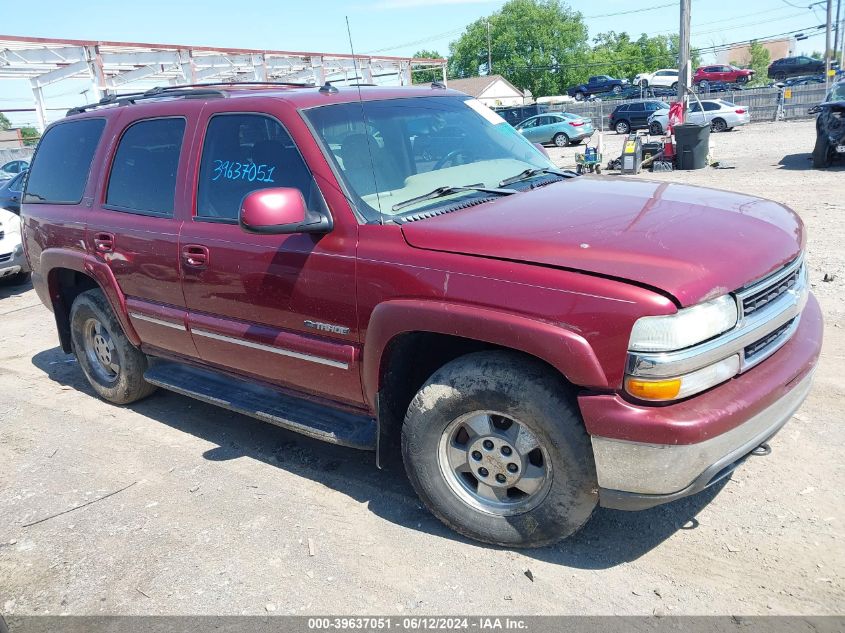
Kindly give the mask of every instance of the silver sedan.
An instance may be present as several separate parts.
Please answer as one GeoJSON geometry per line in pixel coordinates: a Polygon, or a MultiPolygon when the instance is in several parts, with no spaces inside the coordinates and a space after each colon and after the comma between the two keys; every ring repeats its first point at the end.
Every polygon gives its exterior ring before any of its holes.
{"type": "MultiPolygon", "coordinates": [[[[693,123],[710,123],[712,133],[726,131],[750,122],[750,112],[748,107],[739,105],[720,99],[709,100],[695,101],[691,102],[686,117],[686,122],[693,123]]],[[[668,108],[653,113],[648,120],[650,135],[662,135],[668,126],[668,108]]]]}

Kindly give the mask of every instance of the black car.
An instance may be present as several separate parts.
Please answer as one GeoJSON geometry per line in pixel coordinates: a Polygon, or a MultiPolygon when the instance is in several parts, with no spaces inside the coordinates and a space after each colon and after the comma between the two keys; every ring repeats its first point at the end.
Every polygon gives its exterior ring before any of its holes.
{"type": "Polygon", "coordinates": [[[662,101],[639,101],[624,104],[619,106],[611,113],[609,122],[610,128],[614,130],[619,134],[627,134],[633,129],[644,129],[648,128],[648,119],[651,114],[660,109],[669,109],[669,104],[662,101]]]}
{"type": "Polygon", "coordinates": [[[808,112],[817,114],[816,125],[816,142],[812,153],[813,167],[818,168],[828,167],[836,157],[845,159],[845,81],[841,81],[832,87],[823,103],[810,109],[808,112]]]}
{"type": "Polygon", "coordinates": [[[805,75],[813,75],[825,72],[825,64],[824,60],[819,60],[806,56],[785,57],[774,61],[768,68],[768,77],[778,81],[782,81],[790,77],[795,77],[805,75]]]}
{"type": "Polygon", "coordinates": [[[26,169],[23,172],[19,173],[11,179],[0,183],[0,208],[9,210],[16,214],[20,215],[20,200],[26,174],[26,169]]]}

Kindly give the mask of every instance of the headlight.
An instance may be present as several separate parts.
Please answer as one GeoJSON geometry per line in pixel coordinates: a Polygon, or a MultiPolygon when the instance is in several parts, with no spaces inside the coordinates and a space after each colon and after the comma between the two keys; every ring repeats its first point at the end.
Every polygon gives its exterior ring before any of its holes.
{"type": "Polygon", "coordinates": [[[729,295],[724,295],[716,299],[683,309],[672,315],[642,317],[635,322],[630,339],[629,351],[652,352],[675,351],[700,343],[731,329],[736,325],[738,318],[737,306],[734,298],[729,295]]]}

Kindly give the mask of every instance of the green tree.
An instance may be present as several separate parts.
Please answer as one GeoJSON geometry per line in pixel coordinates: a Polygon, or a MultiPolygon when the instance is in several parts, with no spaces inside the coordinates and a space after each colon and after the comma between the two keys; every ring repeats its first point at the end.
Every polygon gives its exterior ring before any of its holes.
{"type": "Polygon", "coordinates": [[[529,89],[535,97],[559,94],[583,76],[589,53],[586,27],[580,14],[558,0],[508,0],[500,10],[467,26],[460,38],[450,44],[449,72],[452,77],[460,78],[492,73],[501,74],[520,89],[529,89]],[[490,24],[492,69],[487,69],[487,23],[489,19],[490,24]]]}
{"type": "Polygon", "coordinates": [[[33,146],[37,145],[40,135],[39,131],[34,127],[29,126],[25,126],[20,128],[20,132],[24,142],[24,146],[33,146]]]}
{"type": "Polygon", "coordinates": [[[768,83],[768,68],[771,58],[769,50],[765,48],[762,44],[755,40],[750,42],[749,53],[750,58],[749,67],[755,71],[754,79],[749,85],[751,86],[764,85],[768,83]]]}
{"type": "MultiPolygon", "coordinates": [[[[412,72],[412,83],[430,83],[436,81],[442,81],[442,72],[438,69],[432,69],[430,70],[423,70],[412,72]]],[[[414,53],[413,58],[418,58],[438,59],[442,57],[437,51],[423,49],[414,53]]]]}
{"type": "Polygon", "coordinates": [[[611,31],[596,36],[593,41],[594,45],[590,55],[591,65],[586,74],[606,74],[618,78],[632,79],[636,75],[643,72],[649,72],[662,68],[678,68],[678,45],[673,36],[650,36],[643,34],[634,41],[626,32],[618,33],[611,31]]]}
{"type": "Polygon", "coordinates": [[[3,131],[10,129],[11,125],[11,123],[7,117],[1,112],[0,113],[0,130],[5,130],[3,131]]]}

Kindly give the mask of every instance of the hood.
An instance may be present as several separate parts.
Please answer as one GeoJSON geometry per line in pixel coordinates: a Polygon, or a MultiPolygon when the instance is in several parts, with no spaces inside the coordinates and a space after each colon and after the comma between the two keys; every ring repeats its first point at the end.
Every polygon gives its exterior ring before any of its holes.
{"type": "Polygon", "coordinates": [[[626,280],[665,291],[684,307],[735,290],[770,273],[798,256],[804,244],[803,225],[795,213],[780,204],[751,196],[677,184],[580,177],[450,213],[404,224],[401,229],[411,247],[558,267],[626,280]]]}

